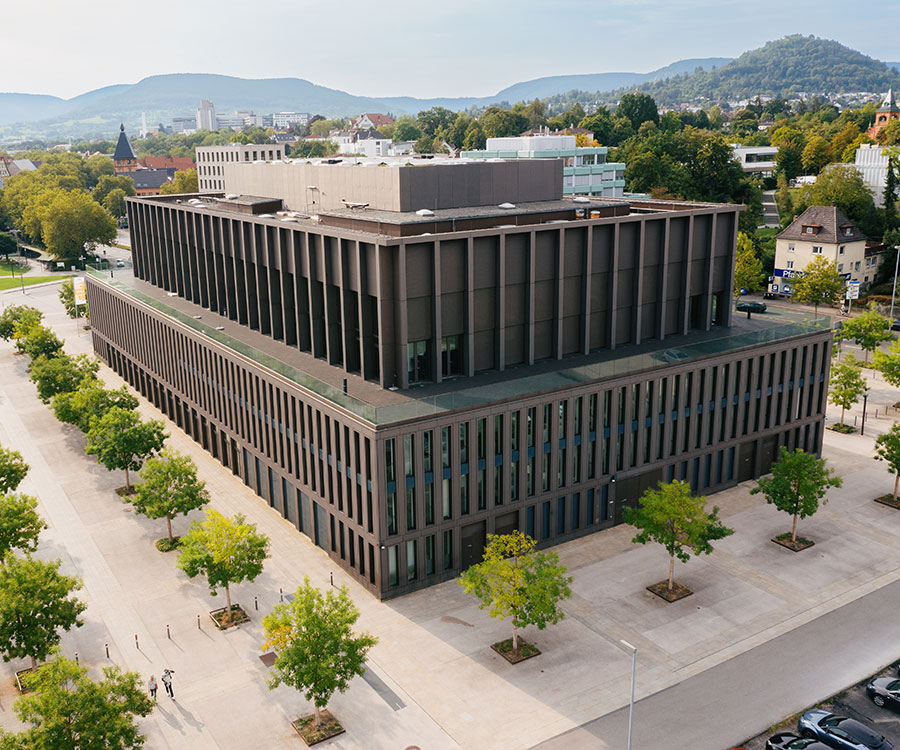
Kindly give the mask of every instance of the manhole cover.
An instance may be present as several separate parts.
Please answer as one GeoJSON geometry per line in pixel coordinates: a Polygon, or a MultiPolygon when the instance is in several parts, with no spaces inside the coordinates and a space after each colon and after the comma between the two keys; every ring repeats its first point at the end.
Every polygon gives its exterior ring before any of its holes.
{"type": "Polygon", "coordinates": [[[259,657],[265,666],[270,668],[274,665],[276,658],[276,654],[273,652],[268,652],[259,656],[259,657]]]}

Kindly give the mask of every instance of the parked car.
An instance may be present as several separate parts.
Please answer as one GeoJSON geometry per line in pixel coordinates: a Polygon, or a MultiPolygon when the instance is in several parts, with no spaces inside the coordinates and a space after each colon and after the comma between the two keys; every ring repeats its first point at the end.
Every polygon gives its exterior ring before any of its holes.
{"type": "Polygon", "coordinates": [[[900,331],[900,319],[896,319],[898,320],[894,320],[891,326],[891,330],[896,331],[900,331]]]}
{"type": "Polygon", "coordinates": [[[796,734],[789,732],[775,734],[766,741],[766,750],[829,750],[828,746],[813,738],[801,738],[796,734]]]}
{"type": "Polygon", "coordinates": [[[125,263],[123,259],[118,259],[116,262],[117,267],[121,268],[125,268],[125,263]]]}
{"type": "Polygon", "coordinates": [[[751,300],[741,300],[736,305],[736,311],[755,313],[762,313],[766,312],[767,307],[765,303],[751,300]]]}
{"type": "Polygon", "coordinates": [[[817,739],[829,747],[838,750],[893,750],[893,745],[882,735],[862,723],[850,718],[838,715],[819,709],[813,709],[803,714],[798,722],[798,732],[804,737],[817,739]]]}
{"type": "Polygon", "coordinates": [[[871,680],[866,687],[866,692],[875,705],[882,707],[887,707],[900,712],[900,680],[892,677],[882,677],[871,680]]]}

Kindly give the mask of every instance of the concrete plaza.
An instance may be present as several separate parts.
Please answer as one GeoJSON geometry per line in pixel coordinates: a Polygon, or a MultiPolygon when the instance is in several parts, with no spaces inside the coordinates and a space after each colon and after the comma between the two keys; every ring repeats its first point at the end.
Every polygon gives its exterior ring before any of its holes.
{"type": "MultiPolygon", "coordinates": [[[[262,615],[308,575],[317,586],[346,585],[363,613],[358,626],[381,638],[371,654],[370,673],[329,704],[348,732],[328,744],[337,748],[527,748],[621,708],[628,700],[631,658],[618,643],[622,638],[639,647],[637,697],[659,693],[900,579],[900,513],[871,501],[894,485],[884,465],[871,459],[873,436],[893,423],[883,409],[900,399],[900,391],[873,379],[865,436],[825,433],[825,455],[845,480],[817,516],[800,522],[800,532],[816,541],[816,547],[798,555],[769,542],[772,535],[790,529],[790,519],[749,494],[750,482],[711,497],[736,534],[718,543],[713,555],[676,567],[676,577],[696,593],[670,605],[643,589],[666,576],[667,560],[663,549],[632,546],[630,527],[619,527],[556,547],[574,579],[565,621],[542,632],[531,628],[524,635],[540,647],[544,655],[512,667],[488,648],[509,632],[509,625],[489,618],[453,581],[388,602],[377,602],[239,480],[170,422],[168,445],[193,457],[214,498],[211,506],[227,514],[243,513],[271,538],[271,558],[256,582],[236,587],[233,598],[252,611],[252,623],[225,633],[215,631],[206,613],[222,604],[199,579],[191,581],[175,567],[175,554],[159,554],[152,541],[164,535],[165,523],[137,515],[112,492],[124,482],[83,453],[84,438],[76,428],[58,423],[28,381],[25,360],[0,341],[0,443],[21,450],[32,469],[20,490],[36,495],[50,528],[43,535],[39,556],[64,560],[64,570],[84,578],[82,597],[88,604],[84,627],[63,636],[62,649],[96,673],[110,662],[158,679],[164,667],[175,669],[175,703],[161,694],[158,707],[142,724],[149,748],[283,748],[303,746],[288,722],[311,709],[301,695],[285,687],[269,692],[260,653],[262,615]]],[[[69,353],[90,352],[90,336],[65,317],[54,285],[0,295],[0,305],[25,301],[45,311],[45,322],[65,338],[69,353]]],[[[0,725],[15,729],[13,672],[25,665],[17,661],[0,666],[0,725]]],[[[781,700],[756,716],[761,730],[795,708],[781,700]]],[[[622,749],[626,739],[616,731],[591,741],[591,747],[622,749]]],[[[140,410],[146,418],[166,419],[143,399],[140,410]]],[[[105,366],[100,376],[114,387],[122,381],[105,366]]],[[[684,705],[686,715],[701,717],[704,705],[684,705]]],[[[884,653],[884,663],[900,655],[900,644],[884,653]]],[[[176,519],[175,533],[186,531],[190,519],[176,519]]]]}

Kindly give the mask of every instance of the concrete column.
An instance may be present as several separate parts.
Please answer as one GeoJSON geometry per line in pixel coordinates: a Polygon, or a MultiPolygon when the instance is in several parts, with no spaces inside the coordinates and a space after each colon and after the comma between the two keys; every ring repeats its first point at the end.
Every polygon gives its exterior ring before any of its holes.
{"type": "Polygon", "coordinates": [[[501,233],[498,238],[497,253],[497,271],[496,318],[497,322],[496,331],[496,367],[502,372],[505,368],[505,267],[505,233],[501,233]]]}
{"type": "Polygon", "coordinates": [[[694,230],[694,216],[690,215],[688,219],[689,223],[686,241],[686,245],[684,255],[682,287],[683,293],[682,316],[682,333],[687,334],[690,327],[690,308],[691,290],[690,286],[691,274],[691,260],[694,230]]]}
{"type": "Polygon", "coordinates": [[[643,279],[645,256],[646,220],[641,218],[638,245],[636,249],[636,260],[634,268],[633,293],[632,341],[636,345],[641,343],[642,303],[643,279]]]}
{"type": "Polygon", "coordinates": [[[405,358],[407,353],[408,339],[408,318],[406,264],[406,242],[401,242],[398,248],[397,273],[398,284],[395,290],[395,314],[397,342],[397,356],[396,367],[399,374],[400,387],[404,389],[409,388],[409,375],[405,358]]]}
{"type": "Polygon", "coordinates": [[[475,373],[474,293],[474,240],[470,234],[467,238],[466,294],[466,318],[465,363],[466,375],[472,377],[475,373]]]}
{"type": "Polygon", "coordinates": [[[528,365],[533,365],[535,360],[535,344],[534,340],[535,336],[535,303],[534,299],[536,239],[536,233],[533,229],[529,235],[529,249],[527,282],[528,286],[527,297],[527,314],[526,361],[528,365]]]}
{"type": "Polygon", "coordinates": [[[433,323],[433,368],[435,382],[439,383],[443,380],[442,365],[442,313],[441,290],[441,279],[440,240],[435,240],[433,246],[432,263],[433,303],[432,315],[433,323]]]}
{"type": "Polygon", "coordinates": [[[554,355],[557,360],[562,359],[563,355],[564,288],[565,235],[565,229],[559,229],[557,235],[557,248],[556,285],[554,325],[554,355]]]}
{"type": "Polygon", "coordinates": [[[368,267],[364,273],[363,253],[361,242],[357,239],[354,243],[357,284],[357,324],[359,332],[359,348],[360,376],[366,380],[366,366],[367,360],[363,309],[368,283],[368,267]]]}

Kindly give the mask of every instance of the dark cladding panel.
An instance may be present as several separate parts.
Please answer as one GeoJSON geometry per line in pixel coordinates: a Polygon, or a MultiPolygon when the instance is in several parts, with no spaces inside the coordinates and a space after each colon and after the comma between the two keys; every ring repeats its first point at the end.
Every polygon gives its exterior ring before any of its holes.
{"type": "Polygon", "coordinates": [[[442,240],[440,244],[440,263],[441,293],[445,295],[454,292],[463,292],[466,287],[466,243],[462,240],[456,239],[454,240],[442,240]]]}

